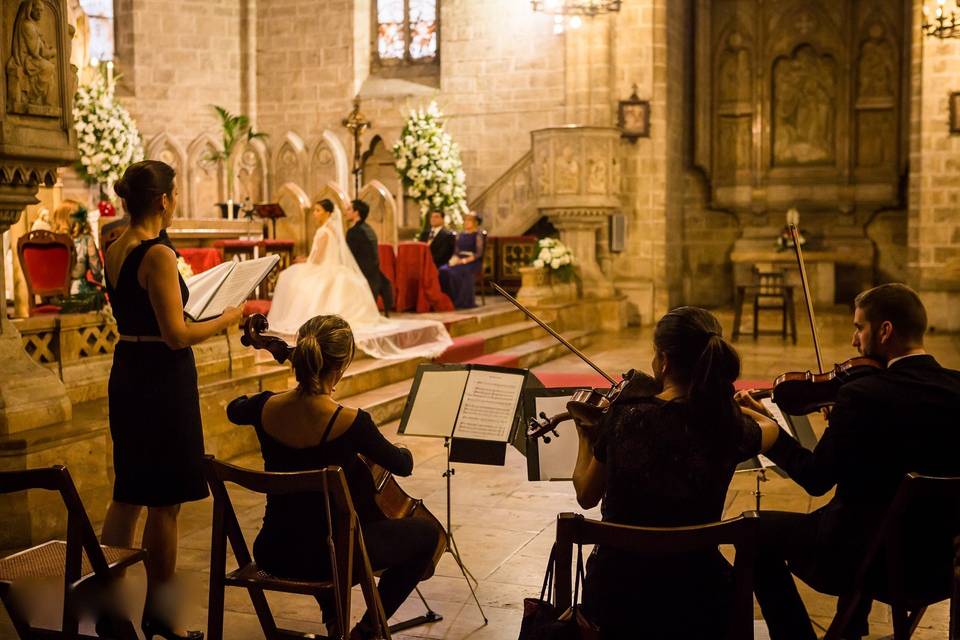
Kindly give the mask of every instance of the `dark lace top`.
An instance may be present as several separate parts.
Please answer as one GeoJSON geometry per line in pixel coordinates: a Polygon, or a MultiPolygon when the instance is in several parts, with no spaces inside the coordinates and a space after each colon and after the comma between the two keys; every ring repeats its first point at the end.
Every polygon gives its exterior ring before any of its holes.
{"type": "Polygon", "coordinates": [[[760,428],[753,419],[743,416],[738,424],[728,427],[693,417],[687,402],[681,398],[667,402],[653,396],[641,380],[628,386],[603,423],[601,435],[594,447],[595,458],[605,464],[606,488],[601,509],[604,521],[641,526],[681,526],[707,523],[721,519],[728,486],[738,462],[757,455],[760,447],[760,428]]]}

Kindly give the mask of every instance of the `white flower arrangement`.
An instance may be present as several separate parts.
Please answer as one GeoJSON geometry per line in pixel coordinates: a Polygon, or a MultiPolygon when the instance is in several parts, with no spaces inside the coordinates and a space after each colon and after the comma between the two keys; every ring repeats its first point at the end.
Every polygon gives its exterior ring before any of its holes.
{"type": "Polygon", "coordinates": [[[141,136],[128,111],[119,103],[115,101],[112,89],[100,73],[95,73],[90,82],[79,86],[75,97],[73,113],[80,161],[77,167],[82,177],[89,183],[112,184],[119,180],[123,172],[130,164],[142,160],[144,155],[141,136]]]}
{"type": "Polygon", "coordinates": [[[392,149],[396,162],[396,166],[407,192],[420,206],[421,219],[426,223],[428,212],[437,211],[443,213],[446,224],[460,229],[463,222],[463,216],[467,211],[465,178],[458,146],[444,129],[441,119],[442,115],[434,101],[426,109],[415,110],[410,114],[399,139],[392,149]]]}
{"type": "Polygon", "coordinates": [[[177,256],[177,266],[180,276],[185,279],[192,277],[194,273],[191,266],[182,256],[177,256]]]}
{"type": "Polygon", "coordinates": [[[538,250],[530,265],[536,268],[551,270],[562,282],[569,282],[575,275],[574,267],[575,261],[572,252],[559,239],[546,237],[539,239],[537,245],[538,250]]]}

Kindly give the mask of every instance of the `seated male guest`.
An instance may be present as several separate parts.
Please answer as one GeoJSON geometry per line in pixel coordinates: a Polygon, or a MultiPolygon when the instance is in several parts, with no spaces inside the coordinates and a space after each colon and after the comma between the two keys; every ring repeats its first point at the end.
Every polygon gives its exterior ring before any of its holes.
{"type": "MultiPolygon", "coordinates": [[[[840,596],[838,607],[843,607],[859,564],[905,474],[911,472],[939,476],[960,476],[960,431],[956,422],[960,411],[960,372],[946,369],[924,351],[923,338],[927,323],[926,311],[918,295],[904,284],[885,284],[862,293],[855,299],[853,345],[862,354],[886,365],[880,372],[847,382],[840,389],[823,436],[811,453],[782,431],[766,455],[811,495],[821,496],[836,486],[835,497],[825,506],[809,514],[764,511],[761,521],[761,551],[756,568],[755,591],[772,639],[816,639],[815,634],[790,572],[817,590],[840,596]]],[[[870,600],[866,600],[844,636],[856,639],[866,634],[870,600]]],[[[938,513],[927,513],[925,527],[950,524],[950,508],[938,513]]],[[[922,582],[934,576],[921,575],[922,582]]]]}
{"type": "Polygon", "coordinates": [[[474,287],[477,273],[482,267],[482,260],[484,249],[484,234],[478,229],[481,222],[479,213],[471,211],[464,218],[464,231],[456,236],[455,247],[455,255],[439,269],[439,277],[441,288],[450,298],[456,308],[471,308],[476,307],[474,287]]]}
{"type": "Polygon", "coordinates": [[[444,218],[442,213],[434,211],[429,215],[430,229],[423,232],[419,235],[418,240],[425,242],[429,242],[431,254],[434,262],[438,268],[448,263],[455,251],[455,234],[448,230],[444,226],[444,218]]]}
{"type": "Polygon", "coordinates": [[[382,298],[385,311],[389,312],[394,306],[393,285],[387,277],[380,269],[378,239],[374,230],[366,222],[369,212],[369,205],[361,200],[355,199],[346,208],[345,217],[353,225],[346,231],[346,241],[353,255],[369,285],[375,299],[379,296],[382,298]]]}

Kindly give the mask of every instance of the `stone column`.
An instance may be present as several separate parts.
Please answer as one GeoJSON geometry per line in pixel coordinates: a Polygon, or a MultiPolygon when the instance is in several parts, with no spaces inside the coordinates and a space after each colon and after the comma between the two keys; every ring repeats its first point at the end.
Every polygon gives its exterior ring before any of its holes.
{"type": "MultiPolygon", "coordinates": [[[[72,107],[76,84],[76,68],[69,64],[72,30],[67,21],[66,0],[21,0],[1,14],[0,68],[5,72],[5,100],[0,103],[0,232],[5,231],[19,219],[25,207],[38,202],[36,195],[40,185],[51,187],[57,182],[56,168],[76,161],[76,142],[72,118],[72,107]]],[[[72,411],[64,386],[54,373],[34,362],[23,350],[20,333],[7,318],[6,301],[0,298],[0,437],[70,419],[72,411]]],[[[3,261],[0,259],[0,282],[5,278],[3,261]]]]}
{"type": "Polygon", "coordinates": [[[620,185],[621,168],[619,130],[607,127],[581,127],[572,126],[532,131],[533,163],[533,184],[537,207],[560,232],[561,241],[572,250],[581,279],[584,296],[601,298],[614,296],[615,292],[611,282],[603,273],[597,260],[597,245],[611,214],[620,209],[620,185]]]}

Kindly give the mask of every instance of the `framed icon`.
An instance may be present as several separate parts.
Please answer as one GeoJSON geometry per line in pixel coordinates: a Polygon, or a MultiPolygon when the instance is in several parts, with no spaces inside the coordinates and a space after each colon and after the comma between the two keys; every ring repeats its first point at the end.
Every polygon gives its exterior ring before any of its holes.
{"type": "Polygon", "coordinates": [[[628,99],[619,101],[618,118],[618,126],[621,131],[621,136],[633,143],[640,137],[650,137],[650,101],[641,100],[637,94],[637,88],[634,84],[632,95],[628,99]]]}

